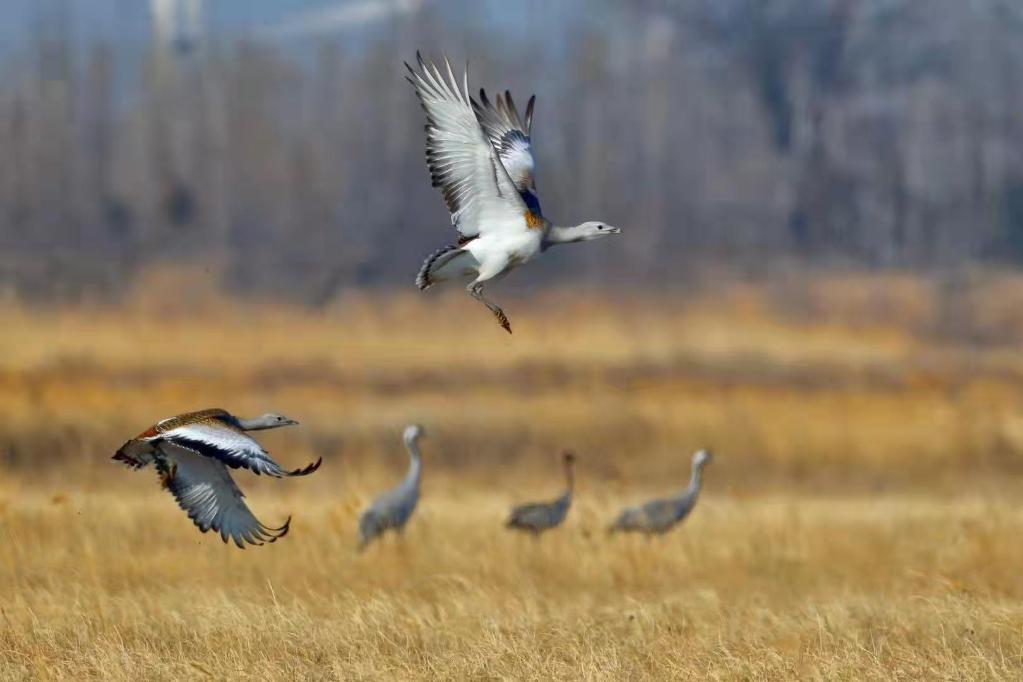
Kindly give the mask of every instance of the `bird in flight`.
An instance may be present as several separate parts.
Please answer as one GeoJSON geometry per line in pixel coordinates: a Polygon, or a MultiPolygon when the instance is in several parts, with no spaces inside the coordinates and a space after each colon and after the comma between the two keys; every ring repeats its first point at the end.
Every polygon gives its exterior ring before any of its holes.
{"type": "Polygon", "coordinates": [[[426,156],[433,186],[441,190],[459,237],[457,243],[433,252],[424,262],[415,281],[421,290],[443,281],[471,277],[466,291],[493,313],[501,327],[511,334],[511,325],[502,309],[483,295],[483,283],[500,277],[555,245],[588,241],[620,233],[620,229],[597,220],[573,226],[556,226],[543,216],[536,192],[531,136],[535,96],[529,99],[523,122],[508,91],[491,101],[482,89],[478,101],[469,94],[467,68],[459,84],[446,58],[444,74],[435,64],[425,62],[417,52],[417,70],[406,63],[410,81],[426,113],[426,156]]]}
{"type": "Polygon", "coordinates": [[[164,419],[123,445],[112,458],[136,470],[153,463],[159,474],[162,484],[203,533],[212,530],[219,533],[225,543],[231,538],[239,548],[244,549],[244,543],[259,545],[274,541],[288,533],[290,516],[281,527],[274,528],[262,525],[243,501],[244,496],[231,477],[228,468],[245,469],[276,478],[307,475],[319,469],[322,459],[302,469],[286,471],[246,432],[294,425],[298,422],[278,414],[268,413],[253,419],[238,418],[221,409],[208,409],[164,419]]]}

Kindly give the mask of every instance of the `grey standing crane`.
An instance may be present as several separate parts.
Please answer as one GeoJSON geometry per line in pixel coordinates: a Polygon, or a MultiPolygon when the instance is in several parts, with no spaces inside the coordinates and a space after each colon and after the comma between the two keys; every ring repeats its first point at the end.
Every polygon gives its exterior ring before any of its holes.
{"type": "Polygon", "coordinates": [[[419,499],[421,471],[421,456],[418,446],[418,440],[426,433],[421,426],[414,424],[406,427],[404,434],[404,443],[410,454],[410,465],[405,479],[395,487],[379,495],[362,514],[359,520],[359,549],[363,550],[371,542],[390,529],[400,533],[416,508],[419,499]]]}
{"type": "Polygon", "coordinates": [[[566,517],[571,504],[574,490],[574,481],[573,466],[575,459],[574,453],[566,451],[562,455],[562,459],[566,481],[566,489],[564,493],[553,501],[538,503],[529,503],[517,506],[513,509],[505,525],[509,528],[531,532],[534,537],[538,537],[542,532],[556,527],[562,523],[566,517]]]}
{"type": "Polygon", "coordinates": [[[608,530],[611,534],[617,531],[643,533],[647,535],[663,534],[687,517],[695,505],[701,488],[703,468],[713,459],[710,450],[702,449],[693,454],[691,479],[687,489],[674,496],[650,501],[638,506],[625,508],[608,530]]]}

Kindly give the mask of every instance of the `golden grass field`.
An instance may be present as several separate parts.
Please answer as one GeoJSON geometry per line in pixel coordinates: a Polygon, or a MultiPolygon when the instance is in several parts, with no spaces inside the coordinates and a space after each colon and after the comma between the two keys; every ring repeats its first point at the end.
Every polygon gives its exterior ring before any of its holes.
{"type": "Polygon", "coordinates": [[[179,271],[154,274],[122,303],[47,309],[6,302],[0,308],[0,679],[965,679],[1020,679],[1023,673],[1023,358],[1023,281],[1010,275],[971,275],[950,284],[894,274],[792,278],[772,287],[736,284],[644,299],[587,294],[501,298],[516,330],[506,336],[479,306],[459,296],[348,297],[325,311],[230,300],[179,271]],[[236,475],[256,515],[271,525],[293,513],[292,533],[274,545],[240,551],[196,530],[148,471],[133,473],[107,461],[119,444],[164,416],[212,405],[246,415],[273,409],[301,420],[301,427],[265,433],[260,440],[288,467],[323,455],[324,467],[312,477],[278,482],[236,475]],[[423,502],[402,540],[389,539],[360,556],[355,550],[356,515],[375,492],[405,473],[400,428],[412,419],[427,425],[423,502]],[[682,527],[661,539],[607,538],[603,529],[620,506],[684,486],[691,451],[702,445],[716,450],[699,506],[682,527]],[[509,505],[559,492],[555,452],[569,446],[580,454],[577,498],[566,525],[535,543],[500,527],[509,505]]]}

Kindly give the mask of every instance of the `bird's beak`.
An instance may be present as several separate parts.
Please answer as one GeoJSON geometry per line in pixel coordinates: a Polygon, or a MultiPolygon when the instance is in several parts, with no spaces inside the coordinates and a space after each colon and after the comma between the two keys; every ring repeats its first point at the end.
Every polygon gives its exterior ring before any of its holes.
{"type": "Polygon", "coordinates": [[[286,425],[299,425],[299,421],[292,419],[289,418],[286,425]]]}
{"type": "Polygon", "coordinates": [[[612,234],[619,234],[622,232],[621,228],[612,226],[609,226],[609,233],[612,234]]]}

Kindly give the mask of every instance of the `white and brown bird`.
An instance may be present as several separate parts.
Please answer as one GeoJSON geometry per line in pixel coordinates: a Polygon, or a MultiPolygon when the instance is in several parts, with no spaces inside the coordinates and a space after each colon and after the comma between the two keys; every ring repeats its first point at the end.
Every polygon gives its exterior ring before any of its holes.
{"type": "Polygon", "coordinates": [[[428,63],[417,53],[418,70],[408,65],[409,79],[426,113],[427,161],[433,185],[441,190],[459,237],[457,243],[434,252],[424,262],[415,281],[420,290],[446,280],[473,277],[467,288],[468,294],[488,307],[502,327],[511,334],[511,325],[502,309],[483,295],[483,283],[497,279],[555,245],[588,241],[619,233],[620,229],[598,221],[572,226],[555,226],[543,216],[536,192],[531,136],[535,97],[530,97],[523,122],[508,91],[491,102],[482,89],[478,102],[470,96],[467,69],[460,84],[446,59],[444,73],[434,64],[428,63]]]}
{"type": "Polygon", "coordinates": [[[574,490],[574,479],[573,466],[575,457],[573,453],[566,451],[561,454],[566,482],[566,488],[563,494],[550,502],[530,503],[517,506],[513,509],[505,525],[509,528],[530,532],[536,538],[543,532],[559,526],[566,517],[572,501],[574,490]]]}
{"type": "Polygon", "coordinates": [[[221,409],[208,409],[164,419],[123,445],[112,458],[136,470],[154,463],[163,484],[202,532],[219,532],[225,544],[230,537],[242,549],[245,543],[259,545],[277,540],[288,532],[291,518],[278,528],[265,526],[253,515],[243,500],[244,496],[231,477],[228,468],[243,469],[277,478],[307,475],[319,469],[322,459],[302,469],[286,471],[246,432],[294,425],[298,422],[278,414],[268,413],[253,419],[238,418],[221,409]]]}

